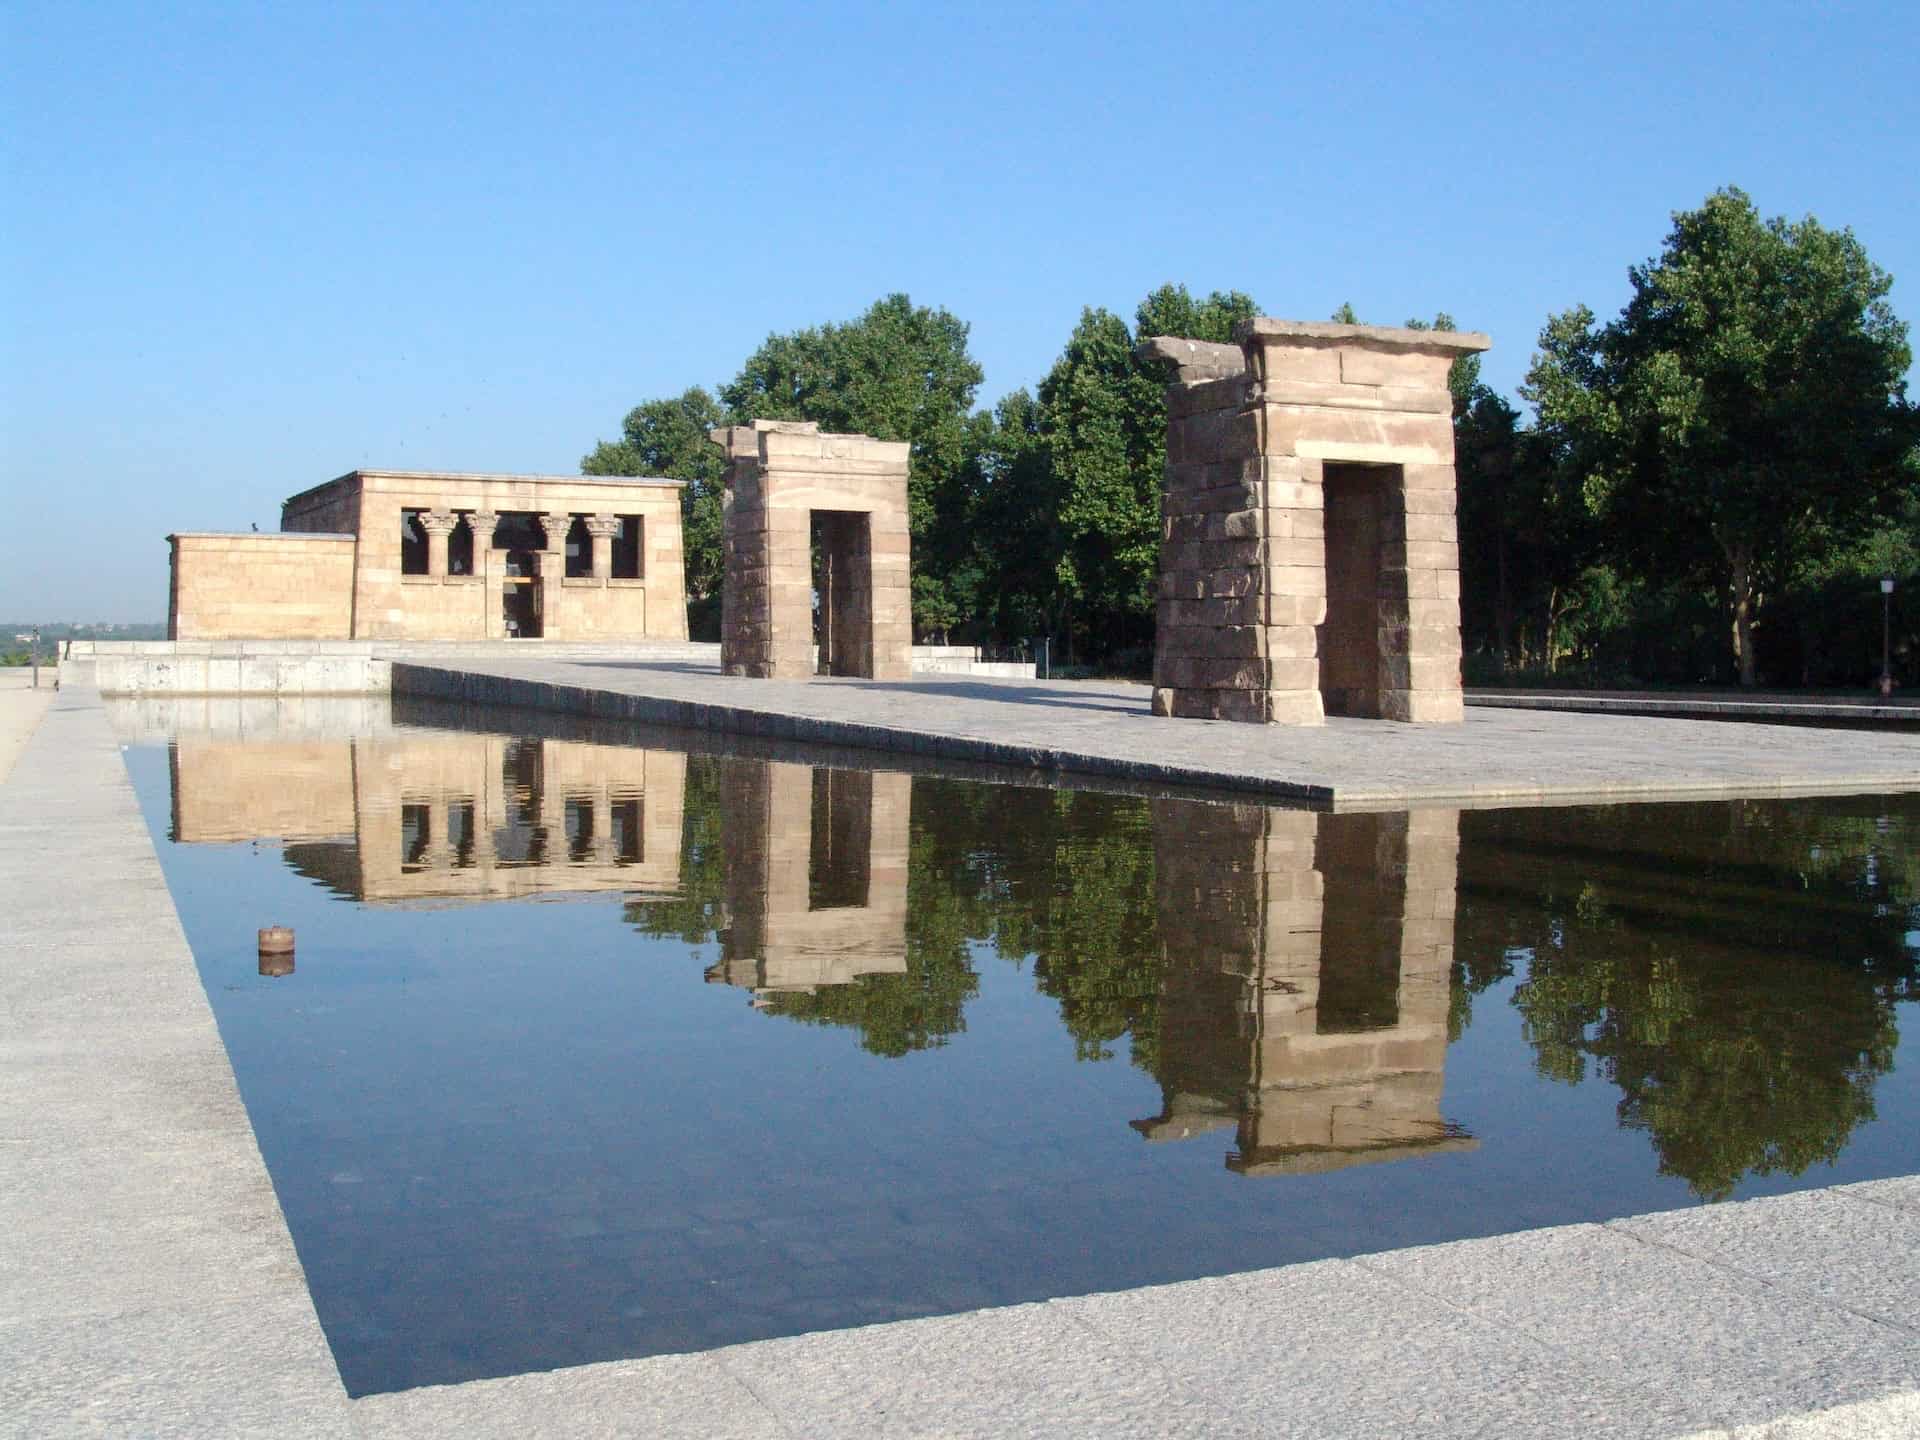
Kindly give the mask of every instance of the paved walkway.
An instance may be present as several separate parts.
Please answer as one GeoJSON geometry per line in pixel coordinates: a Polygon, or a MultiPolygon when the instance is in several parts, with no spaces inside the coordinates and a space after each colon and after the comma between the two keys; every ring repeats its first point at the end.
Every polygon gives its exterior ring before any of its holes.
{"type": "Polygon", "coordinates": [[[0,667],[0,782],[4,782],[16,759],[42,718],[54,695],[55,672],[51,667],[43,668],[39,674],[40,688],[32,688],[33,672],[31,667],[0,667]]]}
{"type": "Polygon", "coordinates": [[[350,1400],[335,1370],[199,979],[98,696],[72,688],[61,694],[0,792],[0,1435],[85,1435],[837,1437],[886,1435],[1229,1436],[1909,1436],[1920,1431],[1920,1177],[948,1317],[350,1400]]]}
{"type": "Polygon", "coordinates": [[[841,679],[793,682],[729,679],[708,662],[598,661],[475,657],[454,662],[395,660],[393,692],[492,705],[506,704],[626,720],[1105,776],[1135,782],[1189,784],[1259,793],[1342,810],[1692,797],[1887,792],[1920,788],[1920,734],[1781,726],[1734,726],[1704,721],[1474,709],[1461,726],[1417,726],[1341,718],[1307,729],[1154,718],[1147,687],[1123,683],[924,679],[899,683],[841,679]]]}
{"type": "Polygon", "coordinates": [[[1488,687],[1468,689],[1465,702],[1471,707],[1752,721],[1779,721],[1831,725],[1875,725],[1920,724],[1920,697],[1909,694],[1882,699],[1873,694],[1836,694],[1715,690],[1681,691],[1508,690],[1488,687]]]}

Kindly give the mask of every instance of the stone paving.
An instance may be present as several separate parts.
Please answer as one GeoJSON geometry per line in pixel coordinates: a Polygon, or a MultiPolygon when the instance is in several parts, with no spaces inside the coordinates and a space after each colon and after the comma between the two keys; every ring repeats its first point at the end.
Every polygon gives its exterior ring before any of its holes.
{"type": "Polygon", "coordinates": [[[693,1436],[986,1435],[1901,1436],[1920,1430],[1920,1177],[968,1314],[349,1400],[336,1372],[195,968],[97,694],[77,687],[60,694],[0,793],[0,1302],[0,1435],[590,1435],[693,1436]]]}
{"type": "Polygon", "coordinates": [[[1709,721],[1476,709],[1460,725],[1428,726],[1336,718],[1315,729],[1153,717],[1148,687],[1117,682],[964,679],[772,681],[727,677],[707,662],[473,657],[452,661],[395,661],[394,693],[493,705],[514,705],[590,716],[1072,773],[1251,792],[1341,810],[1441,804],[1470,806],[1829,793],[1883,793],[1920,788],[1920,733],[1848,732],[1796,726],[1735,726],[1709,721]]]}
{"type": "Polygon", "coordinates": [[[1683,692],[1565,691],[1514,691],[1490,687],[1467,692],[1465,704],[1472,707],[1750,721],[1780,721],[1833,725],[1920,724],[1920,697],[1899,694],[1885,699],[1873,694],[1831,694],[1815,692],[1736,692],[1727,690],[1683,692]]]}

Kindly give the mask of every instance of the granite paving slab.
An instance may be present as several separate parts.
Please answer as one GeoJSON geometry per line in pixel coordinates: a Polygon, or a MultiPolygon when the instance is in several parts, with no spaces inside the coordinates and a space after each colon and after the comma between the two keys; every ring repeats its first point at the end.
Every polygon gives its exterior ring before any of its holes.
{"type": "Polygon", "coordinates": [[[441,664],[395,662],[394,693],[491,707],[503,706],[1003,765],[1044,774],[1073,773],[1249,793],[1336,810],[1857,793],[1920,789],[1920,733],[1842,730],[1616,715],[1472,709],[1463,724],[1436,727],[1334,717],[1321,727],[1268,726],[1153,717],[1146,686],[1114,682],[967,679],[766,681],[724,676],[711,664],[479,658],[441,664]]]}

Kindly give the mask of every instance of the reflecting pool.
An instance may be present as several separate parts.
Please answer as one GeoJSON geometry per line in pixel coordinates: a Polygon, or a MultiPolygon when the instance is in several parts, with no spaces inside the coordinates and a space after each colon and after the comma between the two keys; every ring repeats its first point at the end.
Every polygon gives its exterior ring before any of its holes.
{"type": "Polygon", "coordinates": [[[341,1374],[354,1394],[1109,1289],[1920,1170],[1920,1067],[1901,1044],[1902,1004],[1920,993],[1920,797],[1342,815],[861,767],[794,751],[715,754],[705,738],[335,704],[255,713],[120,707],[128,762],[341,1374]],[[266,964],[255,931],[278,923],[298,936],[291,962],[266,964]]]}

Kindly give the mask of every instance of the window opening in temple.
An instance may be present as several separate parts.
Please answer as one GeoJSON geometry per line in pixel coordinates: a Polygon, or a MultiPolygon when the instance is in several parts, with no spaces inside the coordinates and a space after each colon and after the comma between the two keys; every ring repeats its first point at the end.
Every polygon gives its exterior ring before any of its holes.
{"type": "Polygon", "coordinates": [[[1406,882],[1403,874],[1381,860],[1405,841],[1406,815],[1355,816],[1337,826],[1321,826],[1314,867],[1324,875],[1321,962],[1315,1026],[1318,1034],[1348,1034],[1390,1028],[1399,1022],[1399,993],[1406,882]]]}
{"type": "Polygon", "coordinates": [[[615,863],[621,865],[642,864],[645,858],[642,825],[642,799],[637,798],[615,799],[610,808],[611,847],[615,863]]]}
{"type": "Polygon", "coordinates": [[[873,775],[869,772],[820,768],[813,769],[808,909],[863,908],[869,904],[872,839],[873,775]]]}
{"type": "Polygon", "coordinates": [[[539,740],[510,740],[502,752],[503,824],[494,830],[495,859],[501,866],[536,866],[546,861],[547,833],[541,819],[544,790],[544,749],[539,740]]]}
{"type": "Polygon", "coordinates": [[[403,803],[401,807],[401,869],[403,873],[417,873],[425,870],[427,857],[431,842],[431,813],[429,805],[422,803],[403,803]]]}
{"type": "Polygon", "coordinates": [[[476,822],[474,800],[449,801],[446,811],[447,844],[453,868],[457,869],[472,868],[475,863],[476,822]]]}
{"type": "Polygon", "coordinates": [[[565,566],[565,575],[570,578],[583,578],[592,576],[592,542],[583,517],[575,514],[571,519],[564,542],[565,566]]]}
{"type": "Polygon", "coordinates": [[[508,639],[539,638],[543,631],[541,576],[541,558],[545,545],[545,533],[537,517],[527,512],[505,512],[500,515],[494,538],[494,549],[505,551],[501,589],[502,629],[508,639]]]}
{"type": "Polygon", "coordinates": [[[474,573],[474,551],[475,547],[472,516],[466,512],[458,512],[456,525],[448,537],[448,553],[447,566],[449,575],[469,575],[474,573]]]}
{"type": "Polygon", "coordinates": [[[619,518],[619,529],[612,538],[611,557],[611,577],[619,579],[642,579],[641,559],[642,517],[622,514],[619,518]]]}
{"type": "Polygon", "coordinates": [[[593,860],[595,835],[593,796],[569,796],[564,803],[564,827],[568,860],[572,863],[584,863],[593,860]]]}
{"type": "Polygon", "coordinates": [[[870,517],[866,512],[811,511],[810,520],[814,606],[814,640],[818,649],[817,674],[863,676],[872,675],[872,623],[870,517]]]}
{"type": "Polygon", "coordinates": [[[423,510],[403,509],[401,523],[401,571],[403,575],[427,575],[429,571],[429,552],[427,535],[422,520],[423,510]]]}
{"type": "Polygon", "coordinates": [[[1377,717],[1381,714],[1382,667],[1380,645],[1380,556],[1388,488],[1399,467],[1328,463],[1323,471],[1324,541],[1327,612],[1319,639],[1321,705],[1327,715],[1377,717]]]}

